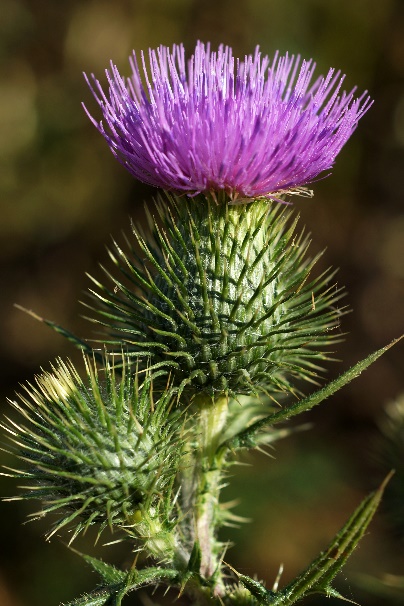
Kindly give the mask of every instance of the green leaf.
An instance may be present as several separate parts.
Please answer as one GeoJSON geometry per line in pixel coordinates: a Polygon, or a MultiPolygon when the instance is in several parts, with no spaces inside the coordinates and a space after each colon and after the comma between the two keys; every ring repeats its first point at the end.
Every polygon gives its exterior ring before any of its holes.
{"type": "Polygon", "coordinates": [[[88,555],[82,553],[70,547],[70,549],[80,556],[92,567],[94,571],[98,573],[104,583],[109,584],[120,583],[124,581],[128,575],[128,573],[124,571],[118,569],[114,566],[104,562],[103,561],[88,555]]]}
{"type": "Polygon", "coordinates": [[[177,579],[180,584],[179,590],[179,594],[177,599],[182,595],[187,584],[193,579],[200,583],[202,580],[200,573],[201,564],[202,556],[200,545],[198,541],[195,541],[193,546],[186,570],[180,574],[179,574],[177,579]]]}
{"type": "Polygon", "coordinates": [[[250,578],[250,577],[243,575],[239,575],[239,579],[242,583],[258,601],[259,603],[264,604],[269,604],[272,597],[276,595],[275,592],[266,589],[260,582],[250,578]]]}
{"type": "Polygon", "coordinates": [[[200,545],[198,541],[195,541],[189,560],[187,567],[187,571],[199,574],[200,571],[202,555],[200,545]]]}
{"type": "Polygon", "coordinates": [[[331,586],[331,582],[344,565],[360,541],[376,511],[382,497],[385,488],[393,473],[392,471],[379,488],[364,499],[351,517],[325,550],[294,580],[279,592],[268,590],[259,582],[244,575],[240,575],[236,570],[229,566],[237,575],[242,585],[248,589],[253,597],[261,604],[268,606],[292,606],[308,595],[314,593],[320,593],[350,602],[331,586]]]}
{"type": "MultiPolygon", "coordinates": [[[[64,606],[120,606],[123,598],[130,592],[135,590],[141,586],[163,582],[167,584],[178,579],[178,572],[171,569],[163,569],[156,567],[152,567],[141,570],[134,569],[126,573],[121,578],[121,582],[102,587],[71,602],[64,606]]],[[[88,556],[83,556],[93,567],[97,572],[108,575],[107,576],[122,572],[116,569],[110,570],[113,568],[100,561],[88,556]]]]}
{"type": "Polygon", "coordinates": [[[109,589],[100,589],[102,590],[97,590],[89,594],[86,594],[77,599],[76,599],[63,606],[106,606],[112,602],[110,602],[112,595],[109,589]]]}
{"type": "Polygon", "coordinates": [[[351,517],[325,550],[293,581],[273,597],[269,597],[267,604],[274,606],[291,606],[310,593],[321,593],[329,595],[338,595],[331,586],[331,582],[344,565],[360,541],[374,515],[382,497],[385,487],[391,476],[391,472],[377,490],[364,499],[351,517]]]}
{"type": "Polygon", "coordinates": [[[402,339],[404,334],[386,346],[378,350],[352,367],[347,371],[321,389],[307,397],[300,400],[293,405],[282,409],[256,422],[227,442],[225,445],[229,448],[250,447],[254,445],[254,435],[265,426],[273,425],[282,421],[285,421],[295,416],[311,409],[335,393],[340,389],[356,378],[366,369],[387,351],[402,339]]]}
{"type": "Polygon", "coordinates": [[[165,569],[157,567],[152,567],[141,570],[133,569],[128,578],[128,584],[127,586],[129,592],[141,586],[161,582],[168,582],[178,580],[178,571],[171,569],[165,569]]]}

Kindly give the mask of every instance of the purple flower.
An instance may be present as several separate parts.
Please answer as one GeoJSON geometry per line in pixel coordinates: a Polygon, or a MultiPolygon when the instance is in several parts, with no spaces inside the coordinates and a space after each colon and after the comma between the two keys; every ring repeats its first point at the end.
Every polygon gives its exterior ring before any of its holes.
{"type": "Polygon", "coordinates": [[[140,69],[135,52],[130,59],[132,77],[123,79],[113,63],[106,72],[110,88],[107,95],[93,75],[92,91],[103,112],[105,123],[91,119],[108,143],[113,153],[132,175],[147,184],[192,195],[202,192],[225,190],[232,198],[275,197],[287,191],[298,190],[316,179],[322,172],[331,168],[337,155],[372,102],[365,92],[358,98],[354,98],[355,88],[349,93],[340,90],[345,76],[331,68],[326,77],[319,77],[313,83],[314,63],[292,56],[261,57],[257,46],[254,56],[246,56],[244,62],[234,58],[230,47],[220,46],[217,52],[212,52],[209,45],[198,42],[194,53],[186,64],[184,46],[162,47],[149,51],[149,67],[142,52],[140,69]]]}

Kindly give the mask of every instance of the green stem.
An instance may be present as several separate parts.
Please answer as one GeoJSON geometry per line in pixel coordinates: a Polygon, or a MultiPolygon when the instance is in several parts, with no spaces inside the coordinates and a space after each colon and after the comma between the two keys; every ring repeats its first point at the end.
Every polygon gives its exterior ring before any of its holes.
{"type": "Polygon", "coordinates": [[[199,572],[203,578],[210,579],[214,584],[214,595],[223,595],[224,588],[220,572],[220,544],[217,540],[217,528],[219,520],[219,497],[225,454],[218,454],[220,439],[226,423],[228,411],[228,400],[226,396],[222,396],[213,401],[210,397],[200,396],[195,401],[198,408],[197,416],[191,420],[195,422],[194,437],[194,447],[189,455],[188,468],[184,473],[183,492],[183,504],[188,512],[192,512],[191,528],[188,529],[190,542],[199,544],[201,559],[199,572]]]}

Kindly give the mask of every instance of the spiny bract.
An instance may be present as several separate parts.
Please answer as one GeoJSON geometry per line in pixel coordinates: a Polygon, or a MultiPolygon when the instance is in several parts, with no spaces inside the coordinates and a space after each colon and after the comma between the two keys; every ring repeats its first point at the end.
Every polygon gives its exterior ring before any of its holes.
{"type": "Polygon", "coordinates": [[[279,204],[257,201],[249,205],[233,206],[201,196],[193,198],[160,198],[157,208],[158,221],[149,216],[153,236],[147,240],[133,227],[134,243],[126,254],[117,244],[111,257],[123,276],[110,276],[113,286],[108,289],[97,282],[93,294],[97,303],[91,307],[98,313],[94,319],[107,327],[109,347],[121,348],[123,342],[132,356],[150,360],[151,364],[173,368],[175,386],[214,395],[222,391],[231,395],[264,391],[268,392],[293,391],[291,379],[313,379],[319,369],[318,362],[326,357],[323,350],[339,335],[328,334],[338,326],[341,311],[335,306],[343,293],[330,282],[334,274],[327,272],[314,279],[309,277],[316,259],[305,258],[309,242],[307,236],[295,234],[296,219],[291,221],[290,212],[279,204]]]}
{"type": "Polygon", "coordinates": [[[102,530],[107,524],[132,527],[145,516],[152,518],[160,503],[167,498],[172,501],[171,490],[178,465],[180,453],[177,430],[181,424],[177,412],[171,413],[173,395],[170,386],[154,403],[151,374],[142,374],[142,384],[138,383],[138,375],[126,371],[125,365],[117,372],[106,358],[102,381],[94,365],[87,360],[87,380],[83,382],[70,362],[59,361],[55,368],[36,377],[36,386],[29,384],[25,386],[27,396],[20,395],[20,402],[12,403],[24,419],[21,423],[9,421],[5,426],[17,448],[19,458],[24,464],[21,469],[11,470],[13,477],[28,479],[28,492],[17,498],[38,498],[44,503],[38,517],[60,509],[63,517],[57,520],[50,535],[66,525],[76,524],[73,537],[93,523],[100,523],[102,530]]]}

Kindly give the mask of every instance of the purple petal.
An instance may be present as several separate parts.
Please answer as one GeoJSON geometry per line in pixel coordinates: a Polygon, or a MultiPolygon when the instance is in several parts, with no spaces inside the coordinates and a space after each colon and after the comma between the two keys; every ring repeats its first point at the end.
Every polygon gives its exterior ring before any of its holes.
{"type": "Polygon", "coordinates": [[[333,166],[337,155],[356,128],[359,120],[373,103],[366,93],[354,99],[355,89],[348,93],[341,91],[344,76],[331,68],[326,76],[312,80],[316,64],[293,56],[276,54],[271,62],[267,56],[261,57],[259,49],[242,61],[234,58],[230,47],[220,46],[217,52],[212,52],[209,45],[198,42],[194,53],[187,63],[183,46],[163,47],[149,51],[149,67],[142,52],[140,68],[135,52],[130,59],[132,76],[124,81],[114,64],[106,71],[110,93],[105,93],[95,77],[86,78],[92,92],[103,113],[105,124],[89,116],[106,140],[113,153],[135,178],[151,185],[189,194],[215,190],[226,190],[231,197],[246,198],[264,196],[275,198],[274,193],[307,185],[333,166]]]}

